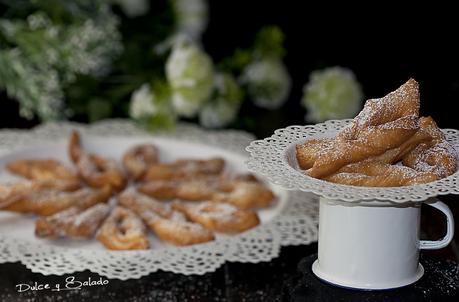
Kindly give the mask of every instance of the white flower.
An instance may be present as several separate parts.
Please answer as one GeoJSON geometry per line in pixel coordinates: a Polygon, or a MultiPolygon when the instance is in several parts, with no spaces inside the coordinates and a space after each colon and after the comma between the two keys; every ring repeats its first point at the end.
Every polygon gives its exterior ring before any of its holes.
{"type": "Polygon", "coordinates": [[[307,108],[308,112],[306,118],[308,121],[319,122],[331,119],[341,119],[354,117],[360,108],[363,97],[362,89],[355,77],[354,73],[348,69],[340,67],[333,67],[312,72],[310,76],[310,81],[303,87],[304,95],[302,99],[302,105],[307,108]]]}
{"type": "Polygon", "coordinates": [[[200,124],[209,128],[220,128],[225,126],[234,121],[239,110],[240,105],[242,101],[242,93],[236,81],[232,75],[228,73],[218,73],[215,77],[213,97],[210,101],[206,103],[200,112],[199,116],[200,124]]]}
{"type": "Polygon", "coordinates": [[[131,96],[130,107],[130,116],[135,119],[139,119],[153,115],[154,115],[157,110],[154,105],[153,100],[153,95],[151,91],[150,85],[144,83],[142,86],[133,92],[131,96]]]}
{"type": "Polygon", "coordinates": [[[208,128],[220,128],[225,126],[232,122],[235,118],[238,111],[238,108],[231,104],[219,101],[220,102],[211,102],[205,105],[200,112],[199,119],[201,125],[208,128]]]}
{"type": "Polygon", "coordinates": [[[132,18],[144,15],[148,12],[150,3],[149,4],[149,0],[115,0],[120,6],[124,13],[130,18],[132,18]]]}
{"type": "Polygon", "coordinates": [[[280,59],[268,57],[256,61],[248,65],[245,69],[241,78],[241,80],[247,87],[248,94],[252,101],[258,106],[263,108],[274,109],[279,108],[287,99],[290,92],[291,84],[291,80],[286,68],[280,59]]]}
{"type": "Polygon", "coordinates": [[[174,45],[172,52],[166,63],[166,76],[172,91],[172,99],[173,105],[177,113],[182,116],[189,117],[195,116],[204,103],[207,101],[210,95],[213,83],[213,64],[209,56],[194,44],[189,41],[182,40],[174,45]]]}
{"type": "Polygon", "coordinates": [[[173,2],[177,23],[178,31],[187,35],[196,40],[199,40],[202,34],[205,30],[207,26],[208,22],[208,6],[206,0],[174,0],[173,2]]]}

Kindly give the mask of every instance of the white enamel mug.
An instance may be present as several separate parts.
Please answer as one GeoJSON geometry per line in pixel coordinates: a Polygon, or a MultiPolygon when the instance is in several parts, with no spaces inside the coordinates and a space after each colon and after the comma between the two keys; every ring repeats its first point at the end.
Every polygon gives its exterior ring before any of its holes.
{"type": "Polygon", "coordinates": [[[443,239],[436,241],[424,241],[419,239],[420,231],[420,203],[405,205],[400,205],[388,202],[375,201],[355,203],[343,202],[321,198],[320,203],[318,250],[318,258],[314,263],[312,269],[315,275],[327,282],[340,286],[361,289],[386,289],[404,286],[417,281],[423,274],[423,268],[419,263],[419,249],[439,249],[445,247],[452,240],[454,231],[454,223],[453,216],[449,208],[443,203],[437,200],[432,200],[426,203],[439,210],[447,217],[447,233],[443,239]]]}

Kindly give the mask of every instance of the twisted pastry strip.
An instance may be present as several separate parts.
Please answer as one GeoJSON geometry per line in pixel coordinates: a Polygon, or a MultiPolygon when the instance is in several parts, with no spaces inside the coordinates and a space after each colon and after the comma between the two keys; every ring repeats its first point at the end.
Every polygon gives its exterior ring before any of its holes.
{"type": "Polygon", "coordinates": [[[275,200],[275,195],[270,189],[261,183],[250,181],[239,181],[235,180],[220,184],[219,191],[212,195],[211,200],[215,202],[222,202],[231,204],[243,210],[267,207],[275,200]]]}
{"type": "Polygon", "coordinates": [[[39,237],[47,237],[52,238],[68,236],[68,237],[81,238],[92,238],[103,221],[110,212],[111,208],[107,203],[100,203],[83,210],[77,207],[72,207],[70,208],[50,216],[38,218],[35,223],[35,234],[39,237]]]}
{"type": "Polygon", "coordinates": [[[325,149],[332,143],[333,139],[312,139],[307,141],[302,144],[296,145],[296,156],[299,167],[304,170],[310,169],[314,164],[321,151],[325,149]]]}
{"type": "Polygon", "coordinates": [[[124,167],[128,174],[136,180],[141,179],[145,174],[149,167],[153,165],[158,163],[159,159],[159,151],[154,145],[150,144],[141,144],[131,148],[123,155],[122,162],[124,167]]]}
{"type": "Polygon", "coordinates": [[[205,200],[210,199],[218,191],[219,179],[214,177],[203,177],[189,180],[164,180],[152,181],[139,185],[139,191],[149,196],[160,199],[175,199],[175,198],[192,201],[205,200]]]}
{"type": "Polygon", "coordinates": [[[188,180],[172,181],[156,181],[143,184],[139,186],[139,191],[149,196],[160,199],[172,199],[177,198],[182,200],[195,201],[211,200],[217,202],[223,202],[232,204],[242,209],[249,209],[269,206],[274,201],[275,197],[271,190],[252,176],[237,176],[234,178],[228,178],[224,176],[219,178],[207,177],[188,180]]]}
{"type": "Polygon", "coordinates": [[[381,168],[387,174],[382,174],[368,175],[360,173],[353,173],[343,172],[330,175],[324,179],[331,182],[348,185],[371,187],[394,187],[426,183],[438,180],[435,174],[427,172],[417,172],[406,167],[383,164],[381,168]]]}
{"type": "Polygon", "coordinates": [[[444,133],[439,129],[434,120],[430,117],[424,117],[420,118],[420,127],[433,138],[430,142],[426,142],[419,145],[413,150],[406,155],[403,159],[403,164],[418,171],[435,173],[440,178],[446,177],[454,173],[457,169],[457,152],[451,144],[447,142],[444,133]]]}
{"type": "Polygon", "coordinates": [[[367,100],[362,111],[355,117],[351,125],[342,131],[338,136],[339,139],[356,139],[359,134],[359,132],[370,126],[376,126],[391,122],[403,117],[410,116],[419,116],[420,99],[419,96],[419,85],[414,79],[410,79],[396,90],[379,99],[371,99],[367,100]]]}
{"type": "Polygon", "coordinates": [[[171,208],[167,204],[160,202],[153,198],[151,198],[139,192],[134,188],[129,188],[125,190],[118,196],[118,200],[121,205],[132,210],[137,213],[142,217],[142,212],[151,212],[155,213],[160,216],[166,218],[171,216],[172,212],[171,208]]]}
{"type": "Polygon", "coordinates": [[[225,233],[239,233],[257,226],[260,222],[258,215],[254,212],[249,210],[247,211],[241,210],[231,204],[210,202],[208,201],[197,204],[187,204],[176,202],[172,203],[172,208],[181,212],[189,219],[194,222],[198,223],[210,230],[225,233]]]}
{"type": "Polygon", "coordinates": [[[42,191],[48,189],[54,189],[58,191],[74,191],[80,188],[80,184],[69,182],[58,181],[50,180],[40,180],[38,181],[23,181],[15,183],[9,184],[0,184],[0,209],[1,209],[17,201],[25,195],[31,194],[38,191],[42,191]]]}
{"type": "Polygon", "coordinates": [[[127,182],[123,172],[118,168],[117,163],[113,161],[94,154],[88,154],[82,149],[80,137],[77,131],[73,131],[70,138],[69,145],[69,156],[76,165],[78,171],[82,179],[90,186],[96,188],[100,188],[109,185],[116,191],[118,191],[124,188],[127,182]]]}
{"type": "Polygon", "coordinates": [[[79,185],[79,179],[76,173],[75,173],[60,162],[56,160],[50,159],[26,159],[24,160],[18,160],[10,162],[6,166],[9,172],[16,174],[31,180],[46,181],[52,180],[57,181],[64,181],[78,185],[79,185]]]}
{"type": "Polygon", "coordinates": [[[202,160],[188,159],[180,160],[170,163],[163,163],[154,165],[148,168],[145,175],[144,180],[148,181],[157,180],[188,179],[206,175],[219,175],[223,170],[226,162],[221,158],[213,158],[208,160],[202,160]]]}
{"type": "Polygon", "coordinates": [[[117,205],[113,210],[97,232],[96,238],[107,248],[113,250],[128,250],[149,249],[149,243],[146,232],[146,229],[141,219],[131,210],[117,205]]]}
{"type": "Polygon", "coordinates": [[[106,187],[101,189],[97,189],[83,188],[73,192],[63,192],[51,189],[51,190],[32,191],[22,194],[18,194],[14,199],[14,201],[3,208],[4,210],[25,213],[32,213],[44,216],[51,215],[73,206],[83,209],[90,207],[98,203],[105,202],[110,198],[111,194],[110,188],[106,187]]]}
{"type": "Polygon", "coordinates": [[[407,116],[385,124],[377,126],[369,126],[368,129],[360,131],[358,139],[352,140],[334,139],[328,147],[320,153],[313,165],[308,171],[309,175],[316,178],[323,178],[337,171],[342,167],[348,164],[361,161],[371,157],[380,155],[390,149],[398,147],[416,133],[419,127],[417,117],[413,116],[407,116]]]}
{"type": "Polygon", "coordinates": [[[147,223],[150,228],[160,239],[171,243],[178,246],[184,246],[202,243],[214,240],[215,239],[214,235],[211,231],[206,229],[200,224],[187,221],[185,217],[181,212],[173,211],[172,215],[166,219],[158,216],[153,213],[149,217],[145,217],[144,221],[147,223]]]}
{"type": "Polygon", "coordinates": [[[189,245],[206,242],[214,240],[214,234],[198,224],[187,221],[183,215],[177,211],[173,211],[154,199],[130,189],[122,193],[119,199],[120,203],[136,212],[155,234],[161,239],[172,243],[179,246],[189,245]]]}

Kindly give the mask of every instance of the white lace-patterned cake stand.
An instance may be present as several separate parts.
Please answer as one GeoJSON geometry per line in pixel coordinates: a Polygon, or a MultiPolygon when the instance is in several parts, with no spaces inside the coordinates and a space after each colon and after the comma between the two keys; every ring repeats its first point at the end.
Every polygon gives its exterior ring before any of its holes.
{"type": "MultiPolygon", "coordinates": [[[[125,279],[138,278],[158,270],[187,274],[202,274],[214,271],[227,261],[256,263],[270,260],[278,256],[281,246],[307,244],[317,240],[318,207],[313,194],[289,192],[276,187],[285,196],[284,207],[275,212],[262,224],[244,233],[232,236],[221,237],[212,242],[187,247],[159,246],[160,242],[154,242],[150,251],[108,251],[94,240],[88,242],[64,241],[49,241],[35,238],[33,234],[33,217],[0,212],[0,263],[19,261],[34,272],[60,275],[84,270],[88,270],[110,278],[125,279]]],[[[174,131],[151,134],[137,127],[133,123],[126,120],[109,120],[89,125],[85,125],[67,122],[47,124],[28,130],[0,130],[0,161],[2,165],[16,156],[51,156],[47,153],[53,145],[57,150],[50,150],[58,155],[60,160],[67,160],[65,154],[66,142],[71,130],[76,129],[82,133],[83,140],[93,138],[89,142],[96,152],[102,150],[112,157],[117,151],[114,145],[124,149],[129,146],[126,142],[145,142],[151,140],[161,142],[170,147],[182,148],[182,153],[188,154],[194,150],[196,156],[206,156],[195,151],[206,151],[208,147],[216,154],[225,154],[232,158],[238,159],[238,165],[245,169],[244,161],[248,157],[244,149],[254,138],[251,134],[239,131],[206,131],[188,124],[179,124],[174,131]]],[[[162,145],[158,145],[161,151],[162,145]]]]}
{"type": "MultiPolygon", "coordinates": [[[[446,246],[453,237],[454,221],[450,210],[446,205],[434,198],[440,195],[451,194],[459,194],[459,171],[448,177],[431,183],[401,187],[379,188],[361,187],[337,184],[309,177],[298,168],[295,146],[309,139],[332,137],[349,124],[352,120],[331,120],[324,123],[306,126],[292,126],[278,130],[270,137],[252,142],[246,149],[252,155],[247,164],[250,170],[264,176],[270,181],[287,189],[312,193],[320,196],[319,241],[318,259],[313,266],[314,273],[324,281],[340,286],[361,289],[383,289],[394,288],[410,284],[418,280],[423,274],[423,267],[418,263],[419,249],[437,249],[446,246]],[[447,221],[447,234],[443,239],[436,241],[419,241],[420,205],[423,201],[444,213],[447,221]]],[[[447,140],[459,151],[459,130],[443,129],[447,140]]]]}

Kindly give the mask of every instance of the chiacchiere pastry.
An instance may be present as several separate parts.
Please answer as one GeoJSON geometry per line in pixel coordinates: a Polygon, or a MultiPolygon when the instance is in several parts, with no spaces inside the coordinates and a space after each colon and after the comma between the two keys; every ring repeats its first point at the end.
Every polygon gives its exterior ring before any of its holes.
{"type": "Polygon", "coordinates": [[[96,188],[108,186],[117,191],[122,190],[126,184],[126,179],[123,171],[118,166],[116,162],[98,155],[86,153],[82,148],[79,133],[74,130],[71,134],[69,146],[69,156],[73,162],[74,162],[81,177],[89,186],[96,188]]]}
{"type": "Polygon", "coordinates": [[[363,109],[354,119],[351,124],[340,132],[335,138],[313,139],[296,146],[296,155],[299,167],[304,170],[310,176],[341,184],[360,186],[379,187],[404,186],[431,182],[449,176],[457,170],[457,152],[446,140],[444,135],[435,123],[431,117],[419,117],[419,89],[416,81],[411,79],[395,91],[380,99],[372,99],[367,101],[363,109]]]}
{"type": "Polygon", "coordinates": [[[273,192],[252,174],[242,175],[230,175],[224,171],[225,161],[218,157],[206,159],[180,159],[167,163],[160,162],[159,150],[155,145],[147,143],[135,145],[127,149],[121,159],[121,166],[112,160],[99,155],[88,153],[82,147],[80,135],[77,131],[73,131],[70,136],[68,151],[69,158],[74,165],[74,169],[54,159],[24,159],[12,161],[6,165],[9,172],[26,179],[21,181],[0,185],[0,210],[39,215],[35,223],[35,236],[54,240],[61,237],[91,239],[95,237],[108,249],[119,250],[146,249],[150,248],[148,234],[149,230],[160,239],[178,246],[197,244],[215,240],[214,232],[227,233],[238,233],[257,226],[260,222],[256,209],[269,206],[275,199],[273,192]]]}
{"type": "Polygon", "coordinates": [[[213,233],[199,224],[187,220],[184,215],[171,209],[168,205],[164,205],[160,202],[154,199],[140,193],[133,189],[128,189],[119,196],[119,203],[129,208],[139,215],[148,227],[161,239],[179,246],[189,245],[211,241],[215,238],[213,233]]]}

